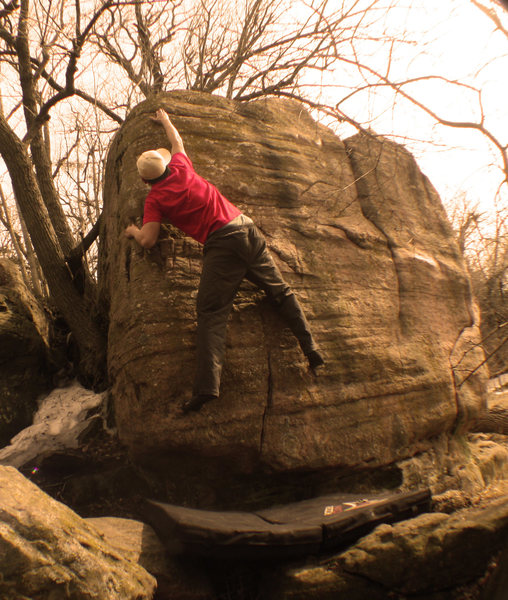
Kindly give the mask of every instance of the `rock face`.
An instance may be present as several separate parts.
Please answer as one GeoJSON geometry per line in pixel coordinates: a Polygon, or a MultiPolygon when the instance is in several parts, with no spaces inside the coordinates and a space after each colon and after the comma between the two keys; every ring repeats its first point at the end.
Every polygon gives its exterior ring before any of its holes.
{"type": "Polygon", "coordinates": [[[112,546],[124,556],[138,563],[157,578],[157,600],[209,600],[216,596],[207,577],[203,572],[203,565],[194,559],[183,559],[179,557],[172,557],[168,555],[163,545],[149,525],[134,520],[121,518],[102,517],[86,519],[87,523],[91,524],[105,539],[112,546]]]}
{"type": "Polygon", "coordinates": [[[483,406],[484,371],[471,372],[481,361],[477,314],[463,262],[438,195],[406,149],[384,139],[360,134],[343,142],[328,129],[314,122],[299,103],[277,100],[262,100],[245,104],[191,92],[173,92],[142,103],[133,110],[111,144],[106,171],[105,204],[100,261],[103,300],[110,306],[109,365],[119,436],[137,458],[165,455],[172,476],[192,472],[217,479],[217,487],[236,473],[350,470],[385,465],[414,454],[436,435],[467,424],[483,406]],[[180,401],[190,393],[194,366],[195,297],[200,273],[200,246],[170,226],[154,249],[145,252],[122,234],[130,219],[141,217],[147,188],[136,174],[136,157],[144,150],[168,144],[161,129],[148,118],[160,105],[167,109],[180,132],[197,171],[211,181],[263,230],[276,262],[301,301],[328,364],[319,379],[309,373],[297,343],[260,292],[245,284],[241,289],[231,316],[220,400],[185,418],[179,414],[180,401]]]}
{"type": "Polygon", "coordinates": [[[480,416],[478,420],[474,423],[473,428],[476,431],[492,432],[501,434],[508,435],[508,389],[496,391],[489,391],[487,398],[487,406],[485,411],[480,416]]]}
{"type": "Polygon", "coordinates": [[[0,447],[6,445],[15,434],[31,423],[32,416],[37,407],[36,398],[48,388],[49,380],[46,367],[48,338],[48,323],[41,309],[22,281],[20,273],[14,263],[6,259],[0,259],[0,447]]]}
{"type": "Polygon", "coordinates": [[[87,523],[93,526],[108,543],[115,548],[124,556],[144,567],[149,573],[164,573],[167,569],[164,548],[153,530],[146,524],[130,519],[112,517],[86,518],[87,523]]]}
{"type": "Polygon", "coordinates": [[[93,599],[110,600],[140,600],[152,598],[155,588],[155,580],[140,565],[126,558],[105,541],[96,530],[68,508],[50,498],[12,467],[0,467],[0,580],[0,598],[36,598],[42,600],[62,600],[70,598],[77,600],[93,599]]]}

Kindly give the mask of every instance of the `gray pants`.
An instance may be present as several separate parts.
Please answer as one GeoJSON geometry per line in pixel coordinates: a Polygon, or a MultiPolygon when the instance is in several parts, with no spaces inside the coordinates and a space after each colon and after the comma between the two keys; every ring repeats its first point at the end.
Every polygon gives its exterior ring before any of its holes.
{"type": "Polygon", "coordinates": [[[265,291],[268,296],[275,304],[298,341],[305,355],[317,349],[301,306],[274,263],[266,247],[266,240],[249,217],[241,215],[227,225],[209,235],[204,247],[203,266],[197,300],[197,364],[193,395],[202,394],[219,395],[220,380],[224,355],[227,322],[233,302],[243,279],[246,278],[265,291]]]}

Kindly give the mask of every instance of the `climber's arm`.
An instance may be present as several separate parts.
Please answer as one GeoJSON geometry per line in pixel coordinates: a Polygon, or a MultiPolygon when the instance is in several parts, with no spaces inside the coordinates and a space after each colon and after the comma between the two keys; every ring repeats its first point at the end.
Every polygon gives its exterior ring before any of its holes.
{"type": "Polygon", "coordinates": [[[160,222],[148,222],[143,225],[141,229],[137,225],[132,224],[127,227],[124,232],[127,238],[135,239],[138,244],[144,248],[149,249],[153,247],[157,241],[160,231],[160,222]]]}
{"type": "Polygon", "coordinates": [[[153,121],[160,123],[164,129],[169,140],[171,145],[171,153],[174,154],[179,152],[185,154],[185,150],[182,138],[177,130],[170,120],[165,110],[163,109],[158,109],[156,113],[155,117],[151,117],[153,121]]]}

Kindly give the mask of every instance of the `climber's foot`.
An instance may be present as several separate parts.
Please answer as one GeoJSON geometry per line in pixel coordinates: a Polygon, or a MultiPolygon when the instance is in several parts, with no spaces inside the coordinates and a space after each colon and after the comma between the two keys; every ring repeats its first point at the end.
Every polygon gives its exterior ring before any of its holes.
{"type": "Polygon", "coordinates": [[[182,404],[181,409],[184,414],[186,414],[192,411],[196,412],[200,410],[204,404],[210,401],[217,399],[217,395],[205,394],[197,394],[186,400],[182,404]]]}

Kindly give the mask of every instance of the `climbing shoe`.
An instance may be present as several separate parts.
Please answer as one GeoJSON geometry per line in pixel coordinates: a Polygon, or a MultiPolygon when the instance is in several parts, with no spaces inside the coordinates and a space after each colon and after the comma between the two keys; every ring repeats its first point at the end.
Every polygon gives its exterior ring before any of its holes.
{"type": "Polygon", "coordinates": [[[217,399],[217,396],[213,395],[200,394],[198,395],[194,395],[190,398],[186,400],[182,403],[181,409],[184,414],[186,414],[192,411],[199,411],[205,403],[217,399]]]}
{"type": "Polygon", "coordinates": [[[321,355],[318,351],[314,350],[307,354],[307,358],[309,365],[310,369],[315,370],[320,367],[324,366],[324,360],[321,355]]]}

